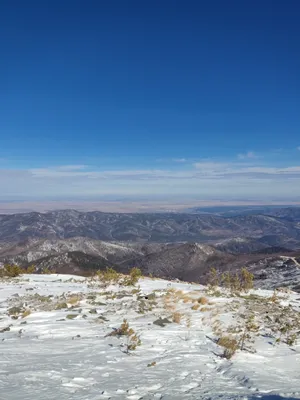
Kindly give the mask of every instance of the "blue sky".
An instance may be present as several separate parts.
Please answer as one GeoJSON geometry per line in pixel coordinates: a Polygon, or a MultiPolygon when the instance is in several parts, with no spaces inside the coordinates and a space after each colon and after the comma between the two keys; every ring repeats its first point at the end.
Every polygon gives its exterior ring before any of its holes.
{"type": "Polygon", "coordinates": [[[188,196],[203,199],[269,199],[276,198],[297,199],[300,195],[300,27],[300,4],[297,0],[277,1],[180,1],[172,0],[132,1],[112,0],[108,2],[86,0],[20,1],[0,3],[0,175],[1,199],[52,198],[95,198],[103,196],[159,197],[188,196]]]}

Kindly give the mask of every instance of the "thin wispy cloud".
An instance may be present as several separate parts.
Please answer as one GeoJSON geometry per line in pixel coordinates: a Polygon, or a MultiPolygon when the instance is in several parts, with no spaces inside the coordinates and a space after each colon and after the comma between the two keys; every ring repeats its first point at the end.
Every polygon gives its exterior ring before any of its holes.
{"type": "Polygon", "coordinates": [[[180,163],[186,163],[187,161],[187,159],[185,158],[176,158],[172,159],[173,162],[180,163]]]}
{"type": "Polygon", "coordinates": [[[248,152],[243,154],[244,153],[238,154],[237,158],[241,160],[250,159],[255,159],[259,157],[253,152],[251,151],[248,152]]]}
{"type": "Polygon", "coordinates": [[[83,170],[87,168],[89,166],[85,165],[66,165],[64,166],[60,166],[55,168],[62,171],[74,171],[83,170]]]}
{"type": "Polygon", "coordinates": [[[211,159],[204,159],[194,162],[185,159],[176,166],[171,160],[161,168],[129,168],[118,166],[117,161],[114,168],[103,168],[82,164],[69,164],[40,168],[18,169],[5,169],[0,167],[0,185],[2,192],[0,199],[9,198],[34,198],[42,195],[46,198],[61,197],[75,198],[108,195],[135,196],[173,196],[203,196],[207,198],[221,197],[239,199],[253,196],[258,197],[283,195],[291,199],[300,196],[300,162],[289,160],[279,166],[277,157],[268,161],[264,158],[257,158],[247,153],[247,157],[223,160],[211,159]]]}

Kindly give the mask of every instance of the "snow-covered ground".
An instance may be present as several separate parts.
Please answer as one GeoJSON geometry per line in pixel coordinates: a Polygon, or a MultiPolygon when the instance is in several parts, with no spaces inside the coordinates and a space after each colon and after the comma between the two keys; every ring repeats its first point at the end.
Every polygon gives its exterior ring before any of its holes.
{"type": "Polygon", "coordinates": [[[286,323],[285,317],[295,325],[300,305],[299,293],[281,293],[275,300],[271,301],[273,293],[261,290],[252,291],[250,295],[233,297],[216,289],[208,295],[207,289],[200,285],[142,278],[139,283],[139,288],[112,286],[101,288],[78,276],[56,275],[25,275],[20,278],[0,282],[0,400],[43,400],[158,399],[252,399],[261,398],[270,400],[285,397],[292,399],[300,398],[300,344],[287,345],[282,337],[281,343],[276,343],[276,336],[270,327],[286,323]],[[221,356],[224,349],[215,343],[218,336],[227,335],[233,328],[244,324],[251,313],[259,329],[251,335],[244,351],[238,350],[230,361],[221,356]],[[108,335],[121,326],[124,317],[140,338],[142,344],[129,354],[125,353],[127,340],[125,336],[108,335]],[[170,323],[160,324],[160,318],[166,318],[170,323]]]}

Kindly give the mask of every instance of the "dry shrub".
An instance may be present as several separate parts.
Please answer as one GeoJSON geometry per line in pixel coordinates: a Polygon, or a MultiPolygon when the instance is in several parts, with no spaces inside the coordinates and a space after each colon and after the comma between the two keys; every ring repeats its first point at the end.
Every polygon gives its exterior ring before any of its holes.
{"type": "Polygon", "coordinates": [[[202,312],[205,312],[210,311],[210,308],[208,307],[203,307],[199,310],[202,312]]]}
{"type": "Polygon", "coordinates": [[[133,290],[132,288],[131,294],[138,294],[140,292],[140,288],[134,288],[133,290]]]}
{"type": "Polygon", "coordinates": [[[189,315],[187,316],[186,317],[186,326],[187,328],[191,328],[191,316],[189,315]]]}
{"type": "Polygon", "coordinates": [[[156,365],[156,362],[154,361],[150,363],[146,366],[148,367],[152,367],[156,365]]]}
{"type": "Polygon", "coordinates": [[[172,321],[175,323],[180,324],[182,316],[182,314],[178,312],[174,312],[172,315],[172,321]]]}
{"type": "Polygon", "coordinates": [[[204,305],[208,304],[208,299],[205,297],[201,297],[197,300],[199,304],[204,305]]]}
{"type": "Polygon", "coordinates": [[[277,303],[279,301],[278,294],[277,290],[275,289],[271,297],[267,299],[269,300],[269,301],[273,303],[277,303]]]}
{"type": "Polygon", "coordinates": [[[193,310],[198,310],[200,306],[201,305],[197,303],[195,304],[190,308],[193,310]]]}
{"type": "Polygon", "coordinates": [[[233,355],[234,355],[238,348],[238,342],[236,339],[229,336],[222,336],[224,337],[220,337],[217,342],[218,345],[224,347],[224,351],[222,356],[228,359],[231,359],[233,355]]]}
{"type": "Polygon", "coordinates": [[[218,319],[217,322],[216,320],[212,326],[212,329],[215,336],[221,337],[223,333],[222,331],[222,327],[220,322],[218,319]]]}
{"type": "Polygon", "coordinates": [[[292,346],[296,343],[297,339],[297,334],[295,333],[293,334],[292,334],[289,336],[287,336],[286,341],[286,342],[288,346],[292,346]]]}
{"type": "Polygon", "coordinates": [[[166,292],[168,294],[174,294],[176,291],[176,289],[174,288],[168,288],[166,292]]]}
{"type": "Polygon", "coordinates": [[[191,301],[192,300],[188,297],[184,297],[183,299],[183,303],[185,303],[185,304],[191,301]]]}
{"type": "Polygon", "coordinates": [[[68,307],[67,303],[65,302],[60,302],[56,304],[55,308],[56,310],[67,309],[68,307]]]}
{"type": "Polygon", "coordinates": [[[139,337],[136,333],[132,328],[130,328],[128,321],[124,318],[123,322],[119,328],[113,331],[109,334],[106,336],[119,336],[117,337],[123,336],[127,337],[127,341],[125,344],[125,353],[129,354],[129,352],[135,350],[137,346],[141,346],[141,341],[139,337]]]}
{"type": "Polygon", "coordinates": [[[70,305],[74,305],[78,303],[81,299],[82,298],[78,295],[71,295],[71,296],[67,298],[67,303],[72,304],[70,305]]]}
{"type": "Polygon", "coordinates": [[[113,331],[109,334],[106,336],[126,336],[130,335],[135,332],[129,326],[128,320],[124,319],[123,322],[119,328],[113,331]]]}
{"type": "Polygon", "coordinates": [[[212,326],[213,331],[215,336],[217,336],[221,337],[222,335],[222,328],[220,320],[216,320],[216,322],[215,320],[212,326]]]}
{"type": "Polygon", "coordinates": [[[164,304],[164,308],[168,311],[174,311],[176,307],[175,306],[174,302],[172,301],[174,300],[172,296],[168,294],[165,296],[164,296],[163,300],[164,304]]]}

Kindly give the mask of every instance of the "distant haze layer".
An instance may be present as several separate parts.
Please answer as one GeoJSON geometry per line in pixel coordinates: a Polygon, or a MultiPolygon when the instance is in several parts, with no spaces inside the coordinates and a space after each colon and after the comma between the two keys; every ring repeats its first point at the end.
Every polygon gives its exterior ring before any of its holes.
{"type": "Polygon", "coordinates": [[[82,211],[124,212],[176,212],[185,211],[190,208],[197,207],[202,208],[210,207],[257,206],[300,206],[300,202],[289,202],[289,203],[281,201],[266,202],[254,201],[235,201],[207,200],[203,201],[189,200],[174,201],[170,200],[160,201],[133,201],[126,200],[122,201],[35,201],[13,202],[0,202],[0,214],[6,214],[30,212],[34,211],[45,212],[52,210],[71,209],[82,211]]]}

